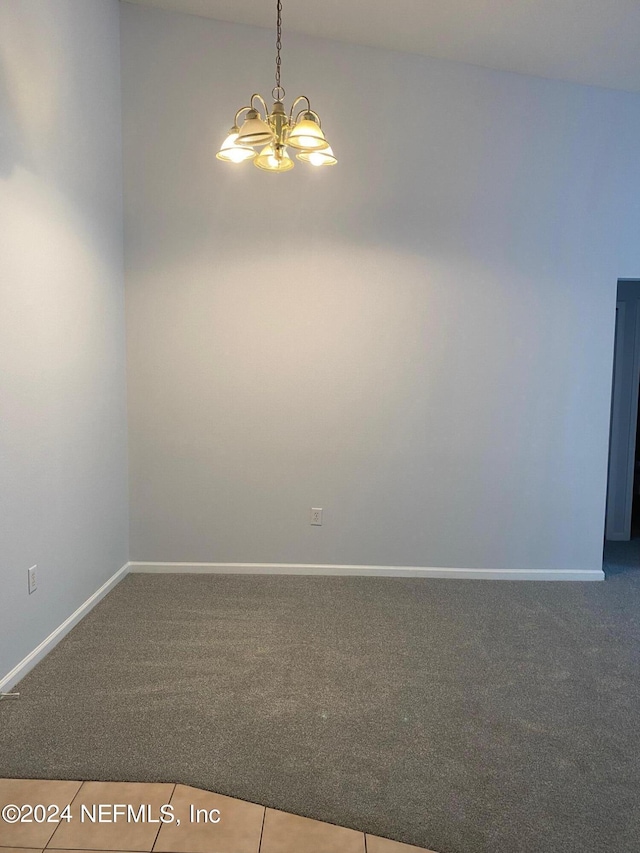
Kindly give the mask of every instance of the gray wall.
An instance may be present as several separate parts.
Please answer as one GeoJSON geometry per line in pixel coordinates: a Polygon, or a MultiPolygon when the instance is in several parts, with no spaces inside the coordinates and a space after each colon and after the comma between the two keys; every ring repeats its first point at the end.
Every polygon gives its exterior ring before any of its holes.
{"type": "Polygon", "coordinates": [[[121,115],[118,2],[114,0],[24,0],[0,3],[0,670],[1,678],[128,560],[128,533],[121,167],[121,115]],[[34,595],[27,595],[27,567],[38,564],[39,588],[34,595]]]}
{"type": "Polygon", "coordinates": [[[546,569],[600,569],[603,540],[616,282],[640,271],[640,97],[287,34],[282,79],[290,97],[305,92],[318,112],[341,163],[333,169],[312,171],[300,164],[288,175],[262,174],[250,164],[234,168],[213,159],[237,109],[257,89],[268,95],[272,85],[273,32],[122,4],[132,560],[161,561],[244,561],[546,569]],[[309,507],[324,507],[324,527],[309,526],[309,507]]]}

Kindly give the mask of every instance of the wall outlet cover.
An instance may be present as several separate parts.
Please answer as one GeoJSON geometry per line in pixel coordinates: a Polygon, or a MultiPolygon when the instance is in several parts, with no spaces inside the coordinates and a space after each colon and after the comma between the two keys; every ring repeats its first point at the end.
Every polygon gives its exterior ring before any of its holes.
{"type": "Polygon", "coordinates": [[[37,564],[28,569],[28,591],[30,595],[35,592],[37,588],[37,579],[36,574],[37,564]]]}

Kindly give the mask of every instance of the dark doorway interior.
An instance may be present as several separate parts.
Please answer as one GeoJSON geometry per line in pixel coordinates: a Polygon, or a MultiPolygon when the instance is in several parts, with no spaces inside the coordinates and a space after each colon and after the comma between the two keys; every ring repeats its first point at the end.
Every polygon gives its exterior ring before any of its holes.
{"type": "Polygon", "coordinates": [[[640,394],[639,396],[638,419],[637,425],[635,451],[635,463],[633,493],[631,539],[640,539],[640,394]]]}

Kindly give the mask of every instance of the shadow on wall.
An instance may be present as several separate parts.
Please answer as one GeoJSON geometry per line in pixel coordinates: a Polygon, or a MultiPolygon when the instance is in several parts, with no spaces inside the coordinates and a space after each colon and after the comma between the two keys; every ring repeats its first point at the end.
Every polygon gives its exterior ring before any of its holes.
{"type": "Polygon", "coordinates": [[[24,140],[18,125],[15,108],[10,96],[5,64],[0,56],[0,178],[6,178],[10,176],[19,160],[20,152],[24,150],[24,140]]]}
{"type": "Polygon", "coordinates": [[[36,166],[43,140],[51,140],[56,136],[60,119],[60,91],[63,84],[63,70],[52,49],[56,31],[62,34],[69,29],[65,14],[71,11],[55,4],[39,4],[37,9],[30,9],[28,4],[5,4],[0,10],[0,33],[11,33],[11,38],[0,36],[0,177],[8,177],[19,164],[30,171],[37,171],[36,166]],[[12,26],[2,26],[5,20],[12,26]]]}

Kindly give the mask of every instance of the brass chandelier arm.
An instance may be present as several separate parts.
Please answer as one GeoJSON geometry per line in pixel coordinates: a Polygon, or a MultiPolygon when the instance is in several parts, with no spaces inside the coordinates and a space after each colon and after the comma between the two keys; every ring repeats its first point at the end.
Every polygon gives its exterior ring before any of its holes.
{"type": "MultiPolygon", "coordinates": [[[[301,110],[297,113],[294,121],[292,125],[293,127],[298,120],[302,114],[308,113],[312,115],[316,118],[318,125],[321,129],[321,121],[319,115],[314,111],[310,109],[306,110],[301,110]]],[[[291,120],[290,123],[291,125],[291,120]]]]}
{"type": "MultiPolygon", "coordinates": [[[[308,109],[310,112],[310,102],[308,96],[302,95],[296,98],[292,104],[289,116],[289,124],[292,125],[293,123],[293,114],[296,107],[299,102],[304,100],[307,104],[308,109]]],[[[304,111],[301,111],[297,114],[299,114],[304,111]]]]}
{"type": "Polygon", "coordinates": [[[236,112],[234,122],[234,126],[238,127],[238,119],[241,114],[246,111],[248,111],[252,109],[253,108],[249,106],[245,106],[241,108],[236,112]]]}
{"type": "Polygon", "coordinates": [[[254,93],[251,97],[250,104],[251,102],[251,109],[255,109],[253,102],[254,102],[254,99],[258,99],[261,103],[264,109],[265,115],[265,119],[269,116],[269,111],[266,103],[263,97],[258,93],[254,93]]]}

